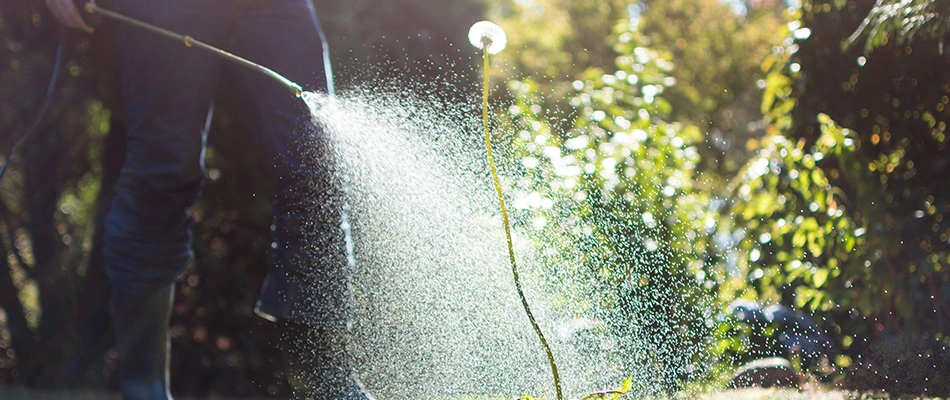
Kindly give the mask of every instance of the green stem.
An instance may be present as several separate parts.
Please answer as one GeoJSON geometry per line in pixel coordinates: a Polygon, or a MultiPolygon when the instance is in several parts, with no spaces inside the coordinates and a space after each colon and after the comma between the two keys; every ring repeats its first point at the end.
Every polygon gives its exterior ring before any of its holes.
{"type": "Polygon", "coordinates": [[[506,235],[510,261],[514,282],[525,312],[547,355],[556,389],[556,399],[562,400],[563,398],[559,375],[552,351],[533,315],[522,289],[514,252],[509,219],[504,199],[500,181],[494,161],[492,152],[488,110],[489,78],[489,54],[486,45],[483,49],[484,71],[483,105],[482,103],[484,134],[488,161],[496,192],[499,203],[506,235]]]}

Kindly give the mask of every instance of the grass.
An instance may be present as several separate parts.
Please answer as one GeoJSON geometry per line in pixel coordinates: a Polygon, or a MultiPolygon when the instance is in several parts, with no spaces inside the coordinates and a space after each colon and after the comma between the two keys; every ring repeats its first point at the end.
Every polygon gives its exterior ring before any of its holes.
{"type": "Polygon", "coordinates": [[[746,389],[718,392],[702,397],[703,400],[813,400],[839,400],[862,399],[870,399],[873,397],[861,397],[860,395],[848,392],[825,390],[812,390],[778,389],[746,388],[746,389]]]}
{"type": "MultiPolygon", "coordinates": [[[[754,388],[748,389],[730,390],[712,393],[700,397],[701,400],[857,400],[890,399],[886,396],[822,389],[807,389],[803,390],[785,389],[771,389],[754,388]]],[[[7,400],[121,400],[118,395],[99,392],[54,392],[20,389],[0,388],[0,399],[7,400]]],[[[176,400],[237,400],[237,398],[212,396],[203,398],[176,397],[176,400]]],[[[468,399],[444,399],[448,400],[470,400],[468,399]]],[[[940,400],[937,398],[928,398],[932,400],[940,400]]],[[[245,400],[254,398],[240,398],[245,400]]],[[[926,399],[920,396],[921,400],[926,399]]],[[[265,398],[256,398],[260,400],[265,398]]]]}

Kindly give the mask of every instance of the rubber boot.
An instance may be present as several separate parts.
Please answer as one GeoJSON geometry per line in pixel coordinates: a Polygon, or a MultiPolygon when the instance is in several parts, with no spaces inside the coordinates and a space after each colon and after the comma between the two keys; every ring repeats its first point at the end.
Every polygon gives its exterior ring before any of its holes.
{"type": "Polygon", "coordinates": [[[373,400],[353,375],[346,347],[349,335],[347,329],[316,327],[282,318],[279,322],[283,340],[279,344],[283,357],[288,379],[293,391],[293,400],[373,400]]]}
{"type": "Polygon", "coordinates": [[[119,357],[120,379],[120,388],[123,400],[171,400],[169,389],[169,321],[174,291],[174,284],[167,285],[142,292],[127,292],[119,288],[114,289],[113,296],[114,321],[119,357]]]}

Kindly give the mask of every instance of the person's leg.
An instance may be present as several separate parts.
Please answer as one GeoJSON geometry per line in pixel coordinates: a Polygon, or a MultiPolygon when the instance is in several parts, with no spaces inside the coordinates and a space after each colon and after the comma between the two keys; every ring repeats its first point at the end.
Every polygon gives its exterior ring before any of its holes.
{"type": "MultiPolygon", "coordinates": [[[[117,182],[113,204],[106,218],[105,247],[106,271],[113,285],[113,304],[120,365],[120,385],[124,399],[168,399],[168,322],[175,278],[191,259],[191,218],[185,209],[196,201],[202,182],[204,141],[220,64],[214,57],[155,34],[123,24],[116,24],[116,33],[120,77],[127,121],[127,144],[125,160],[117,182]]],[[[158,2],[134,0],[113,0],[113,7],[119,12],[171,30],[188,34],[213,44],[224,42],[228,28],[226,17],[227,2],[216,0],[178,0],[158,2]]]]}
{"type": "MultiPolygon", "coordinates": [[[[311,325],[346,328],[350,322],[352,305],[348,279],[351,269],[342,228],[343,204],[341,180],[329,149],[329,139],[324,131],[314,124],[305,103],[265,76],[239,67],[229,67],[239,81],[248,122],[259,134],[262,165],[277,185],[273,203],[274,225],[274,264],[265,282],[258,308],[260,312],[274,318],[286,318],[311,325]]],[[[326,93],[330,87],[324,41],[310,2],[303,0],[266,1],[262,0],[237,0],[231,40],[235,53],[263,64],[303,86],[305,90],[326,93]]]]}
{"type": "MultiPolygon", "coordinates": [[[[266,318],[275,319],[283,333],[279,347],[283,350],[289,379],[298,399],[354,400],[369,398],[352,377],[346,346],[352,311],[352,296],[349,286],[353,257],[348,251],[344,220],[342,185],[340,171],[335,171],[327,133],[314,124],[306,105],[283,87],[252,71],[231,68],[239,78],[252,126],[259,131],[263,166],[278,185],[274,200],[274,263],[267,277],[257,309],[266,318]]],[[[240,0],[236,2],[232,47],[236,53],[263,64],[303,86],[305,90],[327,93],[333,91],[325,42],[311,2],[304,0],[266,1],[258,0],[240,0]]]]}

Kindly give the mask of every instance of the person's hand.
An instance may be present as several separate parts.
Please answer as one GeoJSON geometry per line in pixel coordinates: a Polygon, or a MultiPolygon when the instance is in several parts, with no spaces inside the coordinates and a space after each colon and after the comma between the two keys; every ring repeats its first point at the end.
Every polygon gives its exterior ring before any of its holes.
{"type": "Polygon", "coordinates": [[[93,33],[93,28],[86,23],[83,19],[73,0],[46,0],[47,6],[56,19],[63,25],[67,27],[79,29],[89,33],[93,33]]]}

